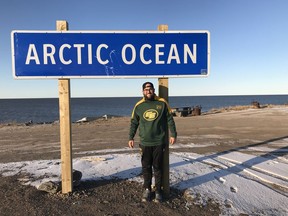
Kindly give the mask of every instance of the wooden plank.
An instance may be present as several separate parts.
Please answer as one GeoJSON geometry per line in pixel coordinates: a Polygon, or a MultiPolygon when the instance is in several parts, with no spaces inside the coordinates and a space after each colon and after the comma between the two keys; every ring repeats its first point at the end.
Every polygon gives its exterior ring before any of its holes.
{"type": "Polygon", "coordinates": [[[168,78],[158,78],[158,88],[159,96],[163,98],[168,102],[169,101],[168,90],[168,78]]]}
{"type": "MultiPolygon", "coordinates": [[[[73,186],[72,163],[72,146],[71,123],[70,100],[71,97],[70,92],[70,79],[58,79],[59,101],[59,109],[60,131],[61,153],[61,169],[62,189],[62,193],[67,193],[72,192],[73,186]]],[[[56,27],[58,31],[68,31],[68,23],[65,21],[56,21],[56,27]]]]}
{"type": "Polygon", "coordinates": [[[69,29],[68,24],[68,22],[63,20],[57,20],[56,23],[56,30],[59,31],[67,31],[69,29]]]}
{"type": "MultiPolygon", "coordinates": [[[[164,152],[163,161],[163,173],[162,180],[163,192],[163,196],[168,198],[170,194],[170,189],[169,170],[169,133],[168,128],[166,132],[166,137],[165,137],[167,145],[164,152]]],[[[158,87],[159,97],[161,97],[165,99],[168,103],[169,92],[168,94],[168,78],[158,78],[158,87]]],[[[168,31],[168,25],[159,25],[158,28],[159,31],[168,31]]]]}

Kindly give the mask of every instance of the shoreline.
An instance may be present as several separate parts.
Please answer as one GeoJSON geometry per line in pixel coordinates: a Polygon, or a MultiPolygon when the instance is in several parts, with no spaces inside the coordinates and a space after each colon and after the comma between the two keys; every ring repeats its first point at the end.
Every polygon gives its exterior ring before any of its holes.
{"type": "MultiPolygon", "coordinates": [[[[41,124],[42,123],[52,123],[59,120],[59,101],[55,98],[50,98],[46,99],[32,100],[27,99],[21,100],[11,100],[1,101],[0,112],[2,114],[0,117],[0,123],[27,123],[32,122],[41,124]]],[[[184,107],[188,107],[191,109],[200,105],[202,113],[206,113],[212,110],[219,110],[228,107],[243,106],[249,106],[252,102],[259,101],[261,105],[265,104],[284,105],[288,103],[288,95],[260,95],[256,97],[250,95],[248,96],[183,96],[169,97],[169,103],[171,108],[184,107]]],[[[135,104],[138,100],[130,97],[118,98],[110,97],[112,98],[71,98],[71,120],[75,122],[85,117],[94,118],[98,118],[106,115],[131,116],[131,113],[135,104]]],[[[138,98],[140,101],[141,97],[138,98]]]]}
{"type": "MultiPolygon", "coordinates": [[[[186,145],[197,144],[188,150],[201,154],[212,152],[220,152],[229,150],[232,146],[237,147],[259,143],[287,136],[288,120],[288,105],[274,105],[255,109],[248,106],[235,107],[216,110],[196,116],[178,117],[174,117],[178,133],[177,144],[186,145]]],[[[0,162],[18,160],[25,160],[41,158],[60,158],[60,124],[58,122],[50,124],[0,124],[0,162]],[[13,154],[20,154],[15,158],[13,154]]],[[[75,154],[86,151],[127,147],[127,143],[130,121],[130,117],[116,117],[110,116],[107,120],[102,118],[91,121],[75,123],[71,123],[73,149],[75,154]]],[[[134,141],[139,142],[139,138],[137,134],[134,141]]]]}
{"type": "MultiPolygon", "coordinates": [[[[279,105],[269,104],[265,104],[263,105],[259,105],[259,107],[255,107],[254,105],[242,105],[230,106],[218,108],[213,108],[205,112],[201,112],[200,116],[215,114],[223,113],[226,112],[239,111],[251,109],[256,109],[254,110],[261,109],[266,109],[278,107],[281,108],[288,108],[288,104],[279,105]]],[[[72,124],[86,123],[90,122],[90,123],[95,121],[108,120],[113,118],[117,119],[118,118],[126,118],[131,116],[124,116],[114,115],[106,114],[108,115],[98,116],[84,116],[81,118],[77,120],[72,122],[72,124]]],[[[43,125],[50,125],[59,124],[59,120],[57,120],[49,122],[33,122],[31,119],[30,121],[24,122],[10,121],[12,122],[0,122],[0,127],[7,126],[24,126],[43,125]]],[[[196,115],[190,114],[189,114],[185,116],[181,116],[174,114],[174,117],[181,117],[185,118],[193,117],[196,115]]]]}

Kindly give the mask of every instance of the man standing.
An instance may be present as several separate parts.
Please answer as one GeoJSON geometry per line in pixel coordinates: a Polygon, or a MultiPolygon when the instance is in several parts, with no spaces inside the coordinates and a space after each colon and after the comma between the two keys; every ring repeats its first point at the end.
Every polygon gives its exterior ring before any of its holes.
{"type": "Polygon", "coordinates": [[[146,82],[142,85],[143,95],[143,99],[136,103],[132,113],[131,120],[129,138],[128,144],[130,148],[134,148],[134,137],[139,126],[140,146],[142,153],[141,161],[142,165],[142,170],[144,181],[143,185],[144,189],[142,200],[144,202],[149,201],[151,197],[152,171],[154,171],[155,187],[155,202],[162,202],[161,184],[162,182],[163,153],[167,144],[165,137],[167,136],[166,131],[170,130],[171,135],[169,140],[170,144],[175,144],[177,135],[175,123],[168,103],[162,98],[155,95],[155,90],[153,84],[150,82],[146,82]]]}

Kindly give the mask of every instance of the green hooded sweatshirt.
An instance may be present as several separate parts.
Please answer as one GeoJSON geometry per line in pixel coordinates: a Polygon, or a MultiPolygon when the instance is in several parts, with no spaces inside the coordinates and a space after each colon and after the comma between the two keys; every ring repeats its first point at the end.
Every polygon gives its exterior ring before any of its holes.
{"type": "Polygon", "coordinates": [[[165,132],[169,129],[172,137],[176,138],[177,136],[176,128],[174,120],[169,106],[165,99],[159,97],[155,95],[154,100],[145,100],[145,97],[136,104],[133,110],[131,118],[130,131],[129,136],[129,140],[132,140],[134,137],[139,126],[139,133],[141,144],[145,146],[154,146],[158,145],[167,144],[165,138],[165,132]]]}

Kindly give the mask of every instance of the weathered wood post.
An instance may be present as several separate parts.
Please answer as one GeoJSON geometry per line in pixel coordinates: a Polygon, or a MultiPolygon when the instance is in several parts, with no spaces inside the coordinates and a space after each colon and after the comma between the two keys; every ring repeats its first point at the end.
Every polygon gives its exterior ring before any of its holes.
{"type": "MultiPolygon", "coordinates": [[[[59,101],[59,109],[60,131],[61,153],[61,163],[62,193],[67,193],[72,192],[73,187],[72,164],[72,145],[71,124],[70,101],[71,96],[70,95],[70,79],[58,79],[59,101]]],[[[68,23],[65,21],[57,21],[56,24],[57,31],[68,31],[68,23]]]]}
{"type": "MultiPolygon", "coordinates": [[[[164,197],[169,197],[170,191],[169,171],[169,132],[167,128],[166,134],[166,138],[165,136],[166,142],[166,146],[163,159],[163,174],[162,179],[163,193],[164,197]]],[[[168,78],[158,78],[158,82],[159,96],[163,98],[168,102],[168,96],[169,98],[168,91],[168,78]]],[[[159,31],[168,31],[168,25],[159,25],[158,28],[159,31]]]]}

